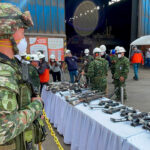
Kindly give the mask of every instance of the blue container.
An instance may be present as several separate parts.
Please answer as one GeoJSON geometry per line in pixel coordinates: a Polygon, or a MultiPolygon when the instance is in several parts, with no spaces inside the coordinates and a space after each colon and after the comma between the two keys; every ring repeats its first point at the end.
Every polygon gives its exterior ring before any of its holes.
{"type": "Polygon", "coordinates": [[[33,27],[29,30],[26,32],[34,35],[47,35],[51,34],[58,35],[64,35],[65,37],[65,17],[64,0],[0,0],[0,2],[11,3],[15,5],[21,9],[23,11],[29,10],[31,13],[32,18],[34,23],[34,27],[33,27]]]}
{"type": "Polygon", "coordinates": [[[139,19],[138,23],[139,21],[138,26],[138,35],[139,37],[145,35],[150,35],[150,0],[140,0],[139,3],[139,19]]]}

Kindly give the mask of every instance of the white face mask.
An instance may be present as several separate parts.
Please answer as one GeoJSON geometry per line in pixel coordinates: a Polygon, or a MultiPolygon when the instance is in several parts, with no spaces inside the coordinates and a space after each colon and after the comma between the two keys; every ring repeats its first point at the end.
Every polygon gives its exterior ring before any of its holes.
{"type": "Polygon", "coordinates": [[[17,46],[17,47],[19,51],[19,55],[20,55],[26,52],[27,48],[27,42],[25,38],[23,38],[19,43],[17,46]]]}
{"type": "Polygon", "coordinates": [[[123,56],[120,54],[118,54],[118,58],[121,58],[123,56]]]}
{"type": "Polygon", "coordinates": [[[51,62],[54,62],[56,60],[52,59],[51,62]]]}
{"type": "Polygon", "coordinates": [[[102,52],[101,55],[103,56],[105,53],[106,52],[102,52]]]}
{"type": "Polygon", "coordinates": [[[89,53],[85,53],[85,56],[89,56],[89,53]]]}

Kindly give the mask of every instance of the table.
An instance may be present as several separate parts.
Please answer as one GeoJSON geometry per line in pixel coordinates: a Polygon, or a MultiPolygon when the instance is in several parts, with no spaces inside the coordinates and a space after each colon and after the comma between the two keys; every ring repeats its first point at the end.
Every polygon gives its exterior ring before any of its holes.
{"type": "MultiPolygon", "coordinates": [[[[43,87],[42,95],[45,105],[45,109],[47,116],[50,120],[51,123],[53,123],[59,133],[60,134],[64,136],[64,143],[69,144],[71,144],[71,150],[130,150],[134,149],[130,147],[136,148],[134,150],[137,150],[134,143],[132,143],[132,137],[136,138],[136,136],[139,136],[146,132],[146,131],[139,127],[134,128],[129,125],[129,122],[125,122],[115,123],[111,122],[110,119],[112,117],[116,118],[120,118],[119,113],[116,113],[112,115],[106,114],[101,111],[103,110],[91,110],[87,107],[86,107],[82,104],[80,104],[74,107],[65,101],[65,98],[63,97],[59,94],[54,94],[48,91],[46,91],[43,87]]],[[[94,101],[93,103],[98,103],[98,101],[94,101]]]]}

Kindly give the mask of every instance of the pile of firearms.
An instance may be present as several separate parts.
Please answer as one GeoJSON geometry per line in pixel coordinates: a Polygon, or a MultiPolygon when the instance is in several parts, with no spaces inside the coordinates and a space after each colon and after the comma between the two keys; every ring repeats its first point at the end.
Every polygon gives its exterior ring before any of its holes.
{"type": "Polygon", "coordinates": [[[53,82],[51,83],[50,83],[46,85],[46,89],[47,91],[51,91],[53,93],[60,92],[61,90],[61,92],[65,91],[74,90],[76,93],[81,92],[81,87],[79,83],[74,83],[74,84],[67,82],[53,82]]]}
{"type": "Polygon", "coordinates": [[[120,112],[120,118],[118,119],[114,118],[110,118],[111,121],[115,123],[120,122],[130,121],[131,126],[135,127],[138,126],[142,125],[142,129],[143,128],[150,131],[150,114],[145,112],[139,112],[139,111],[132,108],[130,108],[126,106],[124,106],[117,102],[111,100],[105,101],[101,100],[103,101],[100,101],[98,105],[89,105],[90,109],[94,109],[103,108],[102,111],[105,113],[109,114],[113,114],[119,112],[120,112]]]}

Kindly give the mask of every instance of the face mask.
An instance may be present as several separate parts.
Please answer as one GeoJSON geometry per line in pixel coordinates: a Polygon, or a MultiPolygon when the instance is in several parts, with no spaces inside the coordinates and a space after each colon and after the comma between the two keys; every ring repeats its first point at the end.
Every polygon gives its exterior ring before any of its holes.
{"type": "Polygon", "coordinates": [[[118,58],[121,58],[123,56],[120,54],[118,54],[118,58]]]}
{"type": "Polygon", "coordinates": [[[23,38],[19,43],[17,46],[17,47],[19,51],[19,55],[25,53],[27,48],[27,42],[25,38],[23,38]]]}
{"type": "Polygon", "coordinates": [[[87,53],[85,53],[85,56],[89,56],[89,54],[87,53]]]}
{"type": "Polygon", "coordinates": [[[101,55],[103,56],[105,53],[106,52],[102,52],[101,55]]]}
{"type": "Polygon", "coordinates": [[[52,62],[56,61],[52,59],[51,62],[52,62]]]}

